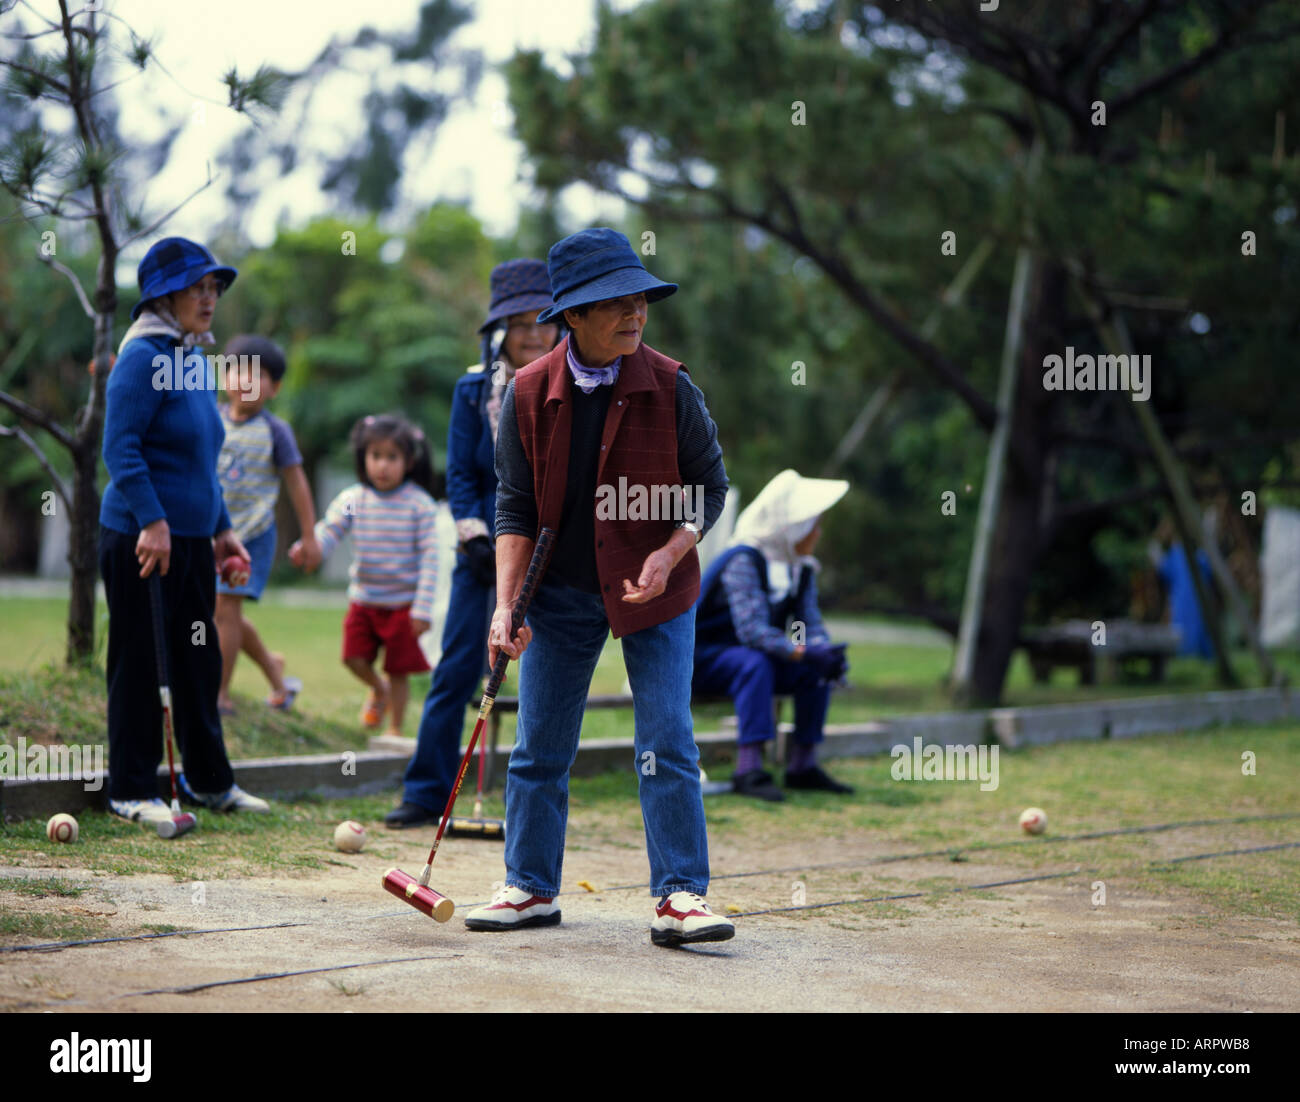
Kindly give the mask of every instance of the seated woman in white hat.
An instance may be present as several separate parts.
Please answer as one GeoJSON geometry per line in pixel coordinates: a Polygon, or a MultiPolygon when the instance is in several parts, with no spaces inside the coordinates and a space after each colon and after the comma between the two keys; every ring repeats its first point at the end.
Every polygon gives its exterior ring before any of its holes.
{"type": "Polygon", "coordinates": [[[727,549],[712,562],[703,578],[697,609],[693,690],[698,693],[726,695],[734,699],[739,723],[739,752],[732,788],[738,793],[776,802],[785,798],[763,765],[764,744],[775,737],[774,694],[791,693],[795,701],[794,743],[785,774],[785,788],[850,793],[853,789],[830,778],[816,763],[816,746],[822,741],[831,685],[848,671],[844,645],[832,646],[818,610],[816,575],[819,565],[811,554],[820,536],[820,517],[849,490],[846,481],[804,478],[789,468],[776,476],[741,514],[727,549]]]}

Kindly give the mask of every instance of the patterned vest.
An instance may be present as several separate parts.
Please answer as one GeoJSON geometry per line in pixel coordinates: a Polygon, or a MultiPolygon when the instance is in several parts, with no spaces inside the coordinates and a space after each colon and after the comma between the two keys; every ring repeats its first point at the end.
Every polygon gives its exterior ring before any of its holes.
{"type": "MultiPolygon", "coordinates": [[[[677,456],[675,392],[677,372],[682,365],[642,344],[634,354],[623,358],[618,379],[613,388],[597,461],[598,497],[605,486],[618,492],[618,501],[661,500],[661,488],[681,485],[677,456]]],[[[676,521],[671,515],[653,519],[629,519],[634,511],[598,509],[593,501],[596,563],[607,618],[615,638],[669,621],[692,607],[699,593],[699,558],[693,547],[673,570],[664,593],[642,606],[622,601],[624,577],[635,583],[647,556],[671,539],[676,521]]],[[[563,507],[569,462],[572,409],[567,337],[551,352],[516,373],[515,404],[521,442],[532,469],[540,527],[557,528],[563,507]]]]}

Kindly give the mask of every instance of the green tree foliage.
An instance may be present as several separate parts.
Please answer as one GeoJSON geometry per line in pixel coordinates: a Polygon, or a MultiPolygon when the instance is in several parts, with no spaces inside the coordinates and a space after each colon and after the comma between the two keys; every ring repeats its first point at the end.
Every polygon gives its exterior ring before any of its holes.
{"type": "Polygon", "coordinates": [[[392,410],[402,412],[425,430],[442,471],[452,389],[456,380],[479,356],[474,334],[486,308],[488,278],[493,260],[492,246],[476,220],[462,207],[442,203],[427,210],[401,237],[381,231],[373,220],[316,219],[300,229],[283,229],[267,249],[248,254],[240,260],[241,277],[222,304],[221,328],[228,333],[254,331],[283,342],[291,365],[275,409],[294,426],[309,473],[325,458],[350,469],[345,439],[353,423],[364,415],[392,410]]]}
{"type": "MultiPolygon", "coordinates": [[[[1036,267],[1015,400],[1009,469],[995,541],[976,679],[980,698],[996,699],[1023,618],[1124,611],[1130,562],[1101,537],[1115,527],[1136,547],[1155,519],[1161,487],[1124,395],[1046,392],[1043,358],[1070,345],[1091,355],[1100,351],[1096,332],[1070,287],[1074,278],[1127,315],[1139,352],[1153,356],[1155,408],[1199,487],[1256,482],[1293,430],[1280,401],[1294,329],[1296,159],[1273,156],[1272,125],[1279,109],[1296,121],[1295,70],[1288,53],[1300,28],[1276,0],[1178,5],[1131,0],[1063,5],[1035,0],[986,14],[962,0],[915,4],[782,4],[769,0],[651,1],[624,13],[600,6],[594,47],[556,72],[536,53],[520,52],[508,68],[512,103],[539,187],[555,191],[578,180],[630,200],[664,237],[672,224],[718,219],[759,230],[811,264],[820,288],[833,288],[865,327],[850,343],[873,354],[846,358],[840,392],[861,402],[879,362],[906,369],[905,390],[884,430],[846,470],[869,503],[845,505],[831,520],[856,525],[840,548],[855,547],[873,603],[885,593],[951,627],[969,548],[969,519],[977,497],[1005,322],[1012,262],[1029,209],[1036,267]],[[918,331],[963,258],[988,234],[998,246],[988,269],[931,341],[918,331]],[[1047,145],[1045,168],[1032,191],[1025,184],[1023,157],[1035,134],[1047,145]],[[1257,226],[1257,255],[1242,257],[1241,232],[1257,226]],[[940,514],[940,494],[957,492],[957,517],[940,514]],[[956,256],[940,250],[944,232],[956,234],[956,256]]],[[[806,393],[752,387],[752,365],[722,360],[718,376],[730,375],[713,407],[725,433],[749,435],[756,406],[782,399],[813,423],[824,455],[833,445],[835,420],[806,393]]],[[[825,296],[788,323],[813,360],[815,335],[826,329],[825,296]]],[[[791,429],[785,463],[816,469],[818,452],[800,453],[791,429]]],[[[801,283],[793,264],[776,278],[788,298],[801,283]]],[[[748,324],[767,332],[771,316],[755,310],[748,324]]]]}
{"type": "MultiPolygon", "coordinates": [[[[57,11],[47,16],[31,4],[0,1],[4,30],[0,45],[0,99],[7,109],[0,117],[5,142],[0,151],[0,187],[17,201],[15,217],[41,230],[39,247],[31,255],[70,282],[83,315],[83,332],[92,338],[93,371],[69,392],[86,397],[66,423],[48,408],[0,388],[0,406],[16,423],[0,423],[0,437],[23,445],[48,478],[47,502],[64,510],[70,526],[68,560],[71,570],[67,658],[70,663],[86,662],[93,652],[100,457],[106,379],[112,363],[117,307],[116,265],[121,251],[134,241],[153,233],[170,215],[146,225],[128,166],[131,157],[118,135],[112,90],[152,64],[152,48],[121,21],[107,25],[100,4],[71,10],[67,0],[58,0],[57,11]],[[82,245],[95,256],[93,284],[58,257],[61,237],[66,258],[82,245]],[[64,450],[73,471],[68,480],[28,430],[37,430],[64,450]],[[121,37],[124,28],[131,45],[115,53],[110,31],[121,37]]],[[[28,332],[19,330],[5,361],[7,374],[33,398],[66,406],[67,398],[49,393],[49,372],[40,371],[39,355],[29,364],[28,332]]],[[[262,68],[247,82],[231,72],[226,81],[232,107],[243,112],[271,105],[281,83],[271,71],[262,68]]],[[[169,137],[157,146],[141,148],[138,169],[156,159],[170,144],[169,137]]]]}

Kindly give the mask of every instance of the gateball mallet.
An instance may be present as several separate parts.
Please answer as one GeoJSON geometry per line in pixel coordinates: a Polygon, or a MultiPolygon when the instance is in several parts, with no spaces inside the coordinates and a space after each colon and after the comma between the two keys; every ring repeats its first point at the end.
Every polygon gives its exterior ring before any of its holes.
{"type": "MultiPolygon", "coordinates": [[[[502,649],[498,654],[483,694],[478,718],[460,767],[425,866],[418,880],[397,868],[388,869],[381,880],[384,889],[407,902],[436,921],[447,922],[456,908],[452,900],[429,887],[432,865],[458,795],[469,763],[492,708],[509,661],[509,655],[502,649]]],[[[536,589],[546,569],[554,544],[555,532],[545,527],[538,537],[521,590],[512,610],[511,640],[519,632],[536,589]]]]}
{"type": "Polygon", "coordinates": [[[482,817],[484,761],[488,740],[485,736],[479,743],[478,748],[476,793],[473,814],[469,819],[454,815],[449,821],[447,831],[449,835],[457,837],[475,837],[483,839],[503,839],[505,831],[504,821],[499,819],[486,819],[482,817]]]}
{"type": "Polygon", "coordinates": [[[154,647],[163,719],[164,739],[166,745],[171,785],[171,819],[156,822],[157,833],[160,838],[171,839],[195,829],[198,820],[194,814],[182,811],[178,799],[173,747],[172,702],[166,663],[166,642],[162,609],[161,585],[157,564],[147,580],[154,641],[154,647]]]}

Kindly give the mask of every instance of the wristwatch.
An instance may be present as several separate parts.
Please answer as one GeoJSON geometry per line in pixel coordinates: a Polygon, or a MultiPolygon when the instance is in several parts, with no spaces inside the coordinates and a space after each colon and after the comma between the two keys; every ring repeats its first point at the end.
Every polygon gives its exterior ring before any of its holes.
{"type": "Polygon", "coordinates": [[[702,537],[702,529],[697,525],[688,521],[680,521],[675,526],[676,529],[685,529],[695,534],[697,544],[702,537]]]}

